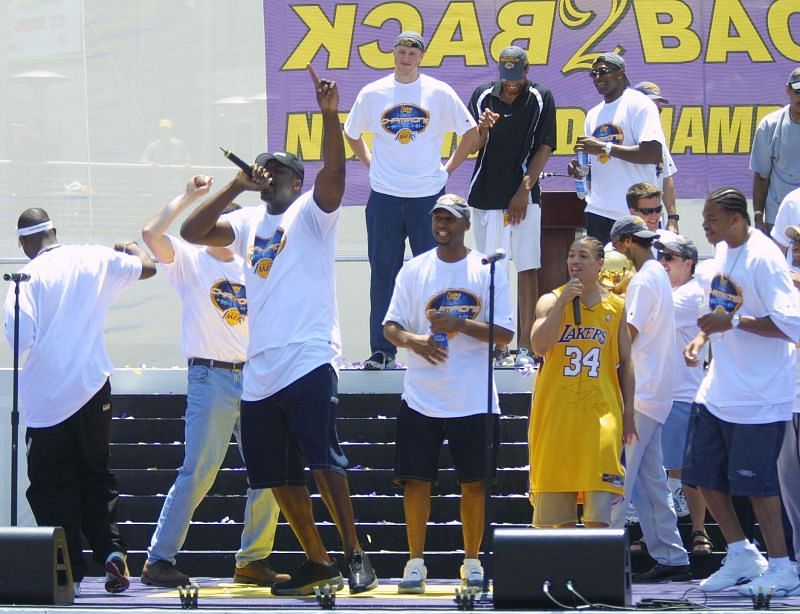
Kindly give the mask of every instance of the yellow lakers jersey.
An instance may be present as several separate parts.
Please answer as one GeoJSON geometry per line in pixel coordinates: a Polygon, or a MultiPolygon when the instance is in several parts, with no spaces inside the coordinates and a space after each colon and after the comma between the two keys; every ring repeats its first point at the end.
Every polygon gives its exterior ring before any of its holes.
{"type": "MultiPolygon", "coordinates": [[[[622,450],[622,401],[617,369],[619,362],[618,330],[624,313],[624,299],[610,293],[590,309],[580,303],[580,326],[575,325],[572,304],[563,311],[558,340],[544,358],[535,383],[529,426],[530,478],[532,492],[606,491],[622,494],[623,470],[620,461],[622,450]]],[[[558,296],[563,290],[563,286],[553,292],[558,296]]]]}

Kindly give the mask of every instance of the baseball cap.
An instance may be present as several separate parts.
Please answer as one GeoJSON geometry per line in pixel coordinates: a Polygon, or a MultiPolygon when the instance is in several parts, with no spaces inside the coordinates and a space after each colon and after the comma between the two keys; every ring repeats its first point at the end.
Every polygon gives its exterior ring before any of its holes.
{"type": "Polygon", "coordinates": [[[784,233],[789,240],[793,242],[800,238],[800,226],[788,226],[784,233]]]}
{"type": "MultiPolygon", "coordinates": [[[[602,62],[616,66],[625,72],[626,68],[626,63],[622,56],[613,52],[608,52],[600,55],[594,60],[593,65],[599,62],[602,62]]],[[[630,86],[630,82],[626,74],[625,79],[625,84],[630,86]]]]}
{"type": "Polygon", "coordinates": [[[658,234],[647,229],[643,220],[638,217],[629,215],[620,218],[613,224],[610,234],[611,241],[618,239],[620,236],[630,234],[644,239],[653,238],[657,238],[658,234]]]}
{"type": "Polygon", "coordinates": [[[669,104],[669,100],[663,97],[661,92],[661,88],[655,83],[647,81],[643,81],[636,84],[633,88],[649,97],[652,100],[661,102],[665,104],[669,104]]]}
{"type": "Polygon", "coordinates": [[[303,164],[294,154],[286,152],[280,152],[268,153],[262,153],[258,155],[254,163],[259,166],[265,167],[268,161],[273,160],[293,170],[299,177],[304,182],[304,168],[303,164]]]}
{"type": "Polygon", "coordinates": [[[657,250],[672,253],[691,260],[696,263],[699,258],[697,248],[693,241],[681,235],[677,235],[669,241],[662,241],[658,240],[654,242],[654,246],[657,250]]]}
{"type": "Polygon", "coordinates": [[[426,49],[426,45],[424,40],[420,34],[414,31],[407,30],[409,31],[403,31],[395,40],[395,47],[400,45],[420,49],[423,53],[426,49]]]}
{"type": "Polygon", "coordinates": [[[789,77],[788,83],[792,89],[796,92],[800,92],[800,67],[793,70],[789,77]]]}
{"type": "Polygon", "coordinates": [[[448,211],[456,217],[470,221],[470,209],[466,201],[462,198],[454,194],[445,194],[438,198],[434,206],[431,210],[431,213],[439,209],[443,209],[448,211]]]}
{"type": "Polygon", "coordinates": [[[523,78],[525,73],[525,68],[528,64],[528,60],[526,52],[521,48],[517,46],[509,46],[501,52],[498,60],[499,64],[499,76],[501,80],[517,81],[523,78]]]}

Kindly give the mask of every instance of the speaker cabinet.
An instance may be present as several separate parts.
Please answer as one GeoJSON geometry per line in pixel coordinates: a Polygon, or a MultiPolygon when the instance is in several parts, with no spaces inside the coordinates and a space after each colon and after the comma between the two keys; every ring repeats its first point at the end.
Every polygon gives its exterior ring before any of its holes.
{"type": "Polygon", "coordinates": [[[26,604],[69,605],[74,603],[74,588],[65,535],[61,527],[18,528],[13,527],[0,527],[0,604],[26,604]]]}
{"type": "Polygon", "coordinates": [[[497,528],[494,533],[494,555],[492,560],[494,603],[495,609],[547,609],[586,607],[587,603],[626,607],[631,606],[631,589],[630,558],[627,531],[611,529],[563,529],[497,528]]]}

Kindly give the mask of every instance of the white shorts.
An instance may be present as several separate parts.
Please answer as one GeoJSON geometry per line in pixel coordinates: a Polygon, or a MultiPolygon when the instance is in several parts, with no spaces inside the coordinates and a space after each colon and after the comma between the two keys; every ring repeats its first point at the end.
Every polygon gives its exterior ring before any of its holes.
{"type": "Polygon", "coordinates": [[[514,260],[517,271],[522,271],[541,268],[540,238],[541,234],[541,209],[539,203],[528,204],[526,217],[517,226],[506,222],[506,210],[488,210],[472,209],[472,226],[477,251],[487,255],[493,253],[499,248],[504,249],[510,258],[514,260]]]}

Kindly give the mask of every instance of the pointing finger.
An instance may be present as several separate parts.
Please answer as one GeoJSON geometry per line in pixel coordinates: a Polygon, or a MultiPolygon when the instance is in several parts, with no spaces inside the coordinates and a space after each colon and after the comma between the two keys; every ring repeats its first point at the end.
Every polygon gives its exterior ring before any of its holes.
{"type": "Polygon", "coordinates": [[[315,88],[318,88],[319,86],[320,81],[315,72],[311,64],[309,63],[306,68],[310,75],[311,75],[315,88]]]}

